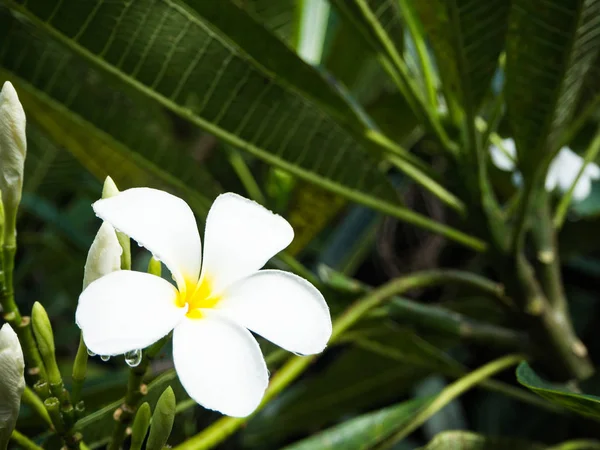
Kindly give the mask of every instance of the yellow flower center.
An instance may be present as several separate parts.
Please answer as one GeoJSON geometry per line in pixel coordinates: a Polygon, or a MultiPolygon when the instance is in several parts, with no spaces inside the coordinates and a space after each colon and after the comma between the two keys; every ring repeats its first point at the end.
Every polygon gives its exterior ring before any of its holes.
{"type": "Polygon", "coordinates": [[[180,308],[188,304],[188,310],[186,317],[195,319],[202,318],[202,309],[207,309],[214,308],[220,299],[220,296],[212,294],[212,284],[209,277],[205,275],[200,282],[196,283],[192,282],[186,282],[187,285],[185,294],[180,294],[177,299],[177,304],[180,308]]]}

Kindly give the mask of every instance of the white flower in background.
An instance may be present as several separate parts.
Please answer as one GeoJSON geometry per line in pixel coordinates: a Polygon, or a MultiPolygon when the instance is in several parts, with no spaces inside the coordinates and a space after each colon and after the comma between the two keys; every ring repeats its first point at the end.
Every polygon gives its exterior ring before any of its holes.
{"type": "Polygon", "coordinates": [[[268,384],[268,372],[258,344],[249,329],[289,351],[304,355],[322,352],[331,335],[331,319],[327,305],[321,293],[307,281],[293,274],[276,270],[259,270],[270,258],[290,244],[293,238],[293,230],[287,221],[256,203],[231,193],[219,196],[210,209],[206,223],[204,252],[201,265],[201,243],[193,213],[184,201],[163,191],[146,188],[137,188],[124,191],[113,197],[97,201],[92,207],[98,216],[145,247],[171,271],[176,287],[159,277],[146,273],[124,270],[113,272],[91,283],[80,295],[76,318],[87,347],[96,354],[117,355],[149,346],[173,330],[173,351],[175,368],[182,384],[190,396],[201,405],[228,415],[242,417],[251,414],[259,404],[268,384]]]}
{"type": "MultiPolygon", "coordinates": [[[[562,147],[559,152],[550,165],[545,182],[545,187],[548,192],[557,189],[562,192],[567,192],[575,180],[584,164],[584,159],[575,153],[568,147],[562,147]]],[[[502,139],[501,148],[494,145],[490,146],[490,155],[495,166],[504,171],[514,171],[516,166],[516,149],[514,139],[502,139]]],[[[594,163],[587,164],[575,186],[573,193],[573,199],[576,201],[581,201],[588,197],[591,192],[593,179],[600,179],[600,167],[594,163]]]]}
{"type": "Polygon", "coordinates": [[[24,374],[24,362],[22,350],[17,336],[13,329],[8,324],[4,324],[0,330],[0,439],[0,448],[6,448],[11,434],[14,429],[20,409],[21,397],[25,387],[24,374]]]}
{"type": "Polygon", "coordinates": [[[506,171],[511,171],[515,170],[516,152],[516,148],[514,140],[510,138],[501,140],[501,148],[493,144],[490,148],[490,155],[495,166],[501,170],[506,171]]]}
{"type": "MultiPolygon", "coordinates": [[[[552,162],[549,168],[545,183],[546,190],[551,191],[557,188],[562,192],[567,192],[575,180],[584,165],[584,159],[572,151],[567,147],[563,147],[552,162]]],[[[573,200],[580,201],[588,197],[591,192],[592,186],[592,179],[600,179],[600,167],[594,163],[588,163],[578,180],[573,191],[573,200]]]]}

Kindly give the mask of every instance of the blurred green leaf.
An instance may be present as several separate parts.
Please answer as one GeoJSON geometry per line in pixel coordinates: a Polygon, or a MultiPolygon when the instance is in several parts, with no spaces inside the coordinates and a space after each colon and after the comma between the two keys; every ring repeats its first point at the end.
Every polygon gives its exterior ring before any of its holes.
{"type": "Polygon", "coordinates": [[[546,447],[540,444],[525,441],[525,440],[484,436],[470,432],[462,431],[447,431],[439,434],[428,444],[420,449],[423,450],[544,450],[546,447]]]}
{"type": "Polygon", "coordinates": [[[498,57],[503,49],[506,34],[510,2],[505,0],[485,0],[481,1],[463,0],[433,0],[429,1],[411,0],[411,3],[421,18],[426,35],[433,48],[443,87],[448,103],[461,107],[466,115],[465,119],[473,126],[473,121],[481,102],[489,88],[493,76],[498,66],[498,57]]]}
{"type": "Polygon", "coordinates": [[[506,54],[506,98],[508,117],[517,148],[521,168],[526,175],[532,173],[539,161],[548,161],[559,144],[559,139],[565,127],[571,119],[586,75],[594,63],[600,48],[600,23],[596,20],[600,11],[600,1],[578,0],[567,2],[560,0],[513,0],[509,25],[506,54]]]}
{"type": "Polygon", "coordinates": [[[134,100],[123,92],[109,91],[101,75],[84,64],[80,59],[51,40],[41,38],[28,26],[0,6],[0,38],[4,44],[0,53],[0,78],[10,78],[16,86],[30,121],[74,155],[81,164],[101,180],[109,173],[124,188],[139,185],[151,185],[155,187],[170,187],[200,209],[205,209],[220,190],[206,169],[201,167],[187,154],[186,144],[174,137],[164,112],[154,105],[134,100]]]}
{"type": "Polygon", "coordinates": [[[492,437],[464,431],[448,431],[438,435],[427,445],[419,450],[595,450],[600,449],[600,442],[596,441],[586,441],[582,440],[565,442],[554,446],[549,446],[520,439],[516,439],[499,437],[492,437]]]}
{"type": "Polygon", "coordinates": [[[416,411],[430,399],[425,397],[411,400],[386,408],[350,419],[336,426],[330,428],[315,435],[284,448],[284,450],[324,450],[328,449],[361,450],[369,449],[386,438],[403,422],[409,420],[416,411]]]}
{"type": "Polygon", "coordinates": [[[580,415],[596,420],[600,420],[600,397],[584,394],[576,393],[561,385],[549,383],[538,376],[527,362],[522,362],[518,367],[516,372],[519,383],[530,389],[539,395],[554,403],[566,408],[580,415]]]}
{"type": "MultiPolygon", "coordinates": [[[[152,2],[145,0],[127,3],[82,3],[76,0],[59,1],[33,0],[24,6],[12,1],[5,3],[33,23],[35,27],[87,59],[91,64],[120,80],[124,87],[134,90],[227,142],[295,175],[358,201],[410,218],[415,214],[396,205],[397,197],[391,186],[378,170],[365,149],[356,144],[355,138],[312,101],[304,99],[288,86],[289,78],[273,77],[272,70],[287,68],[284,72],[295,81],[301,80],[300,89],[317,86],[312,84],[318,75],[299,76],[313,71],[307,64],[302,71],[291,70],[302,62],[291,52],[284,58],[284,45],[229,2],[188,2],[199,16],[177,2],[166,1],[152,2]],[[248,39],[240,31],[249,30],[259,33],[258,28],[264,31],[264,39],[248,39]],[[257,64],[257,52],[263,56],[262,65],[257,64]],[[231,33],[232,37],[223,38],[220,32],[231,33]],[[231,39],[238,39],[233,46],[231,39]]],[[[30,39],[22,34],[15,37],[8,26],[3,28],[6,52],[3,64],[29,74],[42,74],[56,82],[56,65],[43,66],[48,54],[44,51],[33,59],[26,71],[17,54],[23,55],[30,39]]],[[[313,95],[323,100],[334,96],[319,90],[313,95]]],[[[79,100],[71,90],[66,93],[69,102],[79,100]]],[[[71,87],[81,88],[81,83],[71,83],[71,87]]]]}
{"type": "Polygon", "coordinates": [[[303,379],[272,401],[251,420],[243,433],[244,444],[252,448],[278,445],[287,437],[319,428],[335,422],[347,414],[355,414],[370,408],[376,407],[382,403],[396,400],[400,396],[406,393],[415,382],[428,374],[445,366],[448,362],[444,354],[409,330],[382,327],[381,322],[378,330],[364,330],[355,337],[368,335],[371,340],[382,346],[393,349],[402,361],[361,348],[347,348],[327,367],[316,377],[303,379]]]}

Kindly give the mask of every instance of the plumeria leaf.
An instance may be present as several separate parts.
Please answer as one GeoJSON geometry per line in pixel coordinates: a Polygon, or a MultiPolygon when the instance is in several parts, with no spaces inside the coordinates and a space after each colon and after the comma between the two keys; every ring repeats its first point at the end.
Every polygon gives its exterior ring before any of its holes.
{"type": "Polygon", "coordinates": [[[517,369],[517,378],[520,383],[551,402],[568,409],[580,415],[600,421],[600,398],[592,395],[582,394],[574,392],[563,386],[547,382],[537,375],[527,362],[522,362],[517,369]]]}
{"type": "Polygon", "coordinates": [[[350,411],[363,411],[367,408],[375,406],[386,400],[395,399],[400,395],[405,394],[415,382],[433,371],[437,371],[449,364],[441,352],[408,330],[391,330],[386,327],[382,328],[379,320],[379,331],[371,338],[379,344],[386,345],[394,349],[396,354],[402,357],[403,361],[362,348],[353,347],[347,349],[315,379],[302,380],[272,401],[253,418],[243,432],[244,443],[250,448],[261,448],[268,445],[275,447],[288,436],[310,431],[332,423],[350,411]]]}
{"type": "Polygon", "coordinates": [[[541,444],[519,439],[496,437],[490,437],[466,431],[448,431],[439,434],[420,450],[543,450],[548,448],[541,444]]]}
{"type": "Polygon", "coordinates": [[[600,49],[600,25],[596,20],[600,11],[600,1],[578,0],[567,2],[560,0],[516,0],[512,2],[506,53],[506,82],[505,95],[510,126],[517,145],[521,168],[526,176],[534,170],[538,161],[547,160],[559,148],[561,135],[572,118],[586,75],[592,67],[600,49]]]}
{"type": "Polygon", "coordinates": [[[417,410],[431,399],[425,397],[408,401],[386,408],[356,417],[341,424],[330,428],[315,435],[284,448],[284,450],[332,450],[342,448],[346,450],[362,450],[370,448],[388,437],[397,427],[411,419],[417,410]]]}
{"type": "Polygon", "coordinates": [[[491,80],[498,66],[498,58],[503,48],[507,29],[510,2],[503,0],[475,1],[467,0],[435,0],[429,1],[409,0],[420,17],[435,54],[443,89],[449,103],[453,103],[465,111],[467,120],[472,123],[479,106],[490,85],[491,80]]]}
{"type": "MultiPolygon", "coordinates": [[[[261,27],[240,12],[231,13],[232,23],[217,16],[227,2],[214,3],[190,2],[193,11],[177,2],[164,0],[159,2],[141,1],[125,3],[82,3],[77,0],[33,0],[23,5],[13,0],[3,3],[19,15],[19,20],[3,16],[2,38],[5,50],[0,61],[8,72],[27,78],[30,83],[70,108],[77,107],[82,101],[94,113],[102,109],[77,92],[83,88],[82,83],[68,82],[68,89],[59,92],[56,84],[69,61],[53,62],[48,47],[28,52],[32,40],[27,33],[19,33],[21,20],[29,21],[39,32],[56,40],[74,54],[85,59],[113,82],[143,97],[152,108],[164,107],[176,115],[223,140],[299,177],[358,202],[418,225],[450,236],[476,248],[485,247],[481,242],[398,205],[397,194],[355,132],[356,120],[347,129],[343,122],[351,115],[342,116],[333,100],[325,106],[314,98],[339,98],[320,89],[310,92],[306,85],[316,77],[302,77],[300,82],[297,74],[274,77],[271,71],[279,67],[270,51],[284,45],[271,35],[271,40],[238,43],[244,37],[234,30],[261,27]],[[94,26],[109,22],[111,26],[94,26]],[[264,57],[257,63],[259,52],[264,57]],[[301,85],[290,87],[292,81],[301,85]]],[[[436,184],[410,163],[407,169],[419,182],[436,184]]],[[[115,119],[109,115],[102,114],[104,120],[115,119]]],[[[294,60],[291,54],[282,61],[294,60]]],[[[45,39],[50,47],[54,41],[45,39]]],[[[288,71],[294,72],[295,63],[288,71]]]]}
{"type": "Polygon", "coordinates": [[[188,145],[175,136],[161,109],[122,92],[107,92],[105,82],[100,73],[83,63],[81,59],[51,40],[43,39],[28,26],[15,18],[5,9],[0,6],[0,37],[5,44],[4,51],[0,53],[0,78],[10,78],[17,88],[22,102],[27,111],[28,120],[33,122],[56,142],[71,152],[80,163],[101,181],[110,174],[121,188],[143,185],[167,188],[180,194],[197,210],[206,213],[211,201],[221,189],[206,169],[198,164],[186,153],[188,145]]]}

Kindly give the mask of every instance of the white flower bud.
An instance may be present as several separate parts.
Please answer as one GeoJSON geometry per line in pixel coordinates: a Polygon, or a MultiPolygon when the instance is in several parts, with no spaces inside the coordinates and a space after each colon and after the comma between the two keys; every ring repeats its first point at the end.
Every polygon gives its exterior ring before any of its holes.
{"type": "Polygon", "coordinates": [[[23,179],[24,165],[26,154],[26,121],[25,114],[16,92],[11,83],[7,81],[0,92],[0,190],[2,194],[2,200],[5,211],[5,244],[14,244],[17,210],[21,197],[23,179]]]}
{"type": "Polygon", "coordinates": [[[85,289],[89,284],[105,275],[106,275],[121,268],[121,260],[122,248],[117,237],[116,232],[112,226],[106,222],[103,222],[89,250],[84,270],[83,289],[85,289]]]}
{"type": "Polygon", "coordinates": [[[25,387],[24,374],[24,362],[22,350],[17,336],[13,329],[8,324],[4,324],[0,330],[0,375],[0,417],[0,448],[6,448],[11,434],[14,429],[20,409],[21,397],[25,387]]]}

